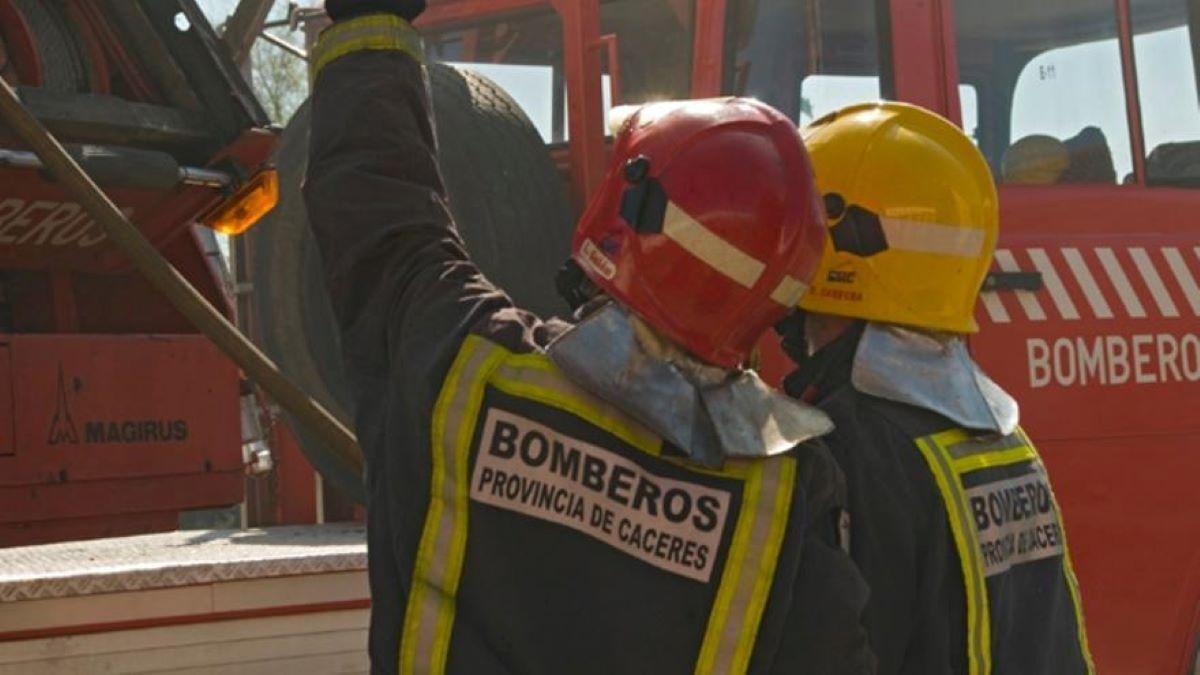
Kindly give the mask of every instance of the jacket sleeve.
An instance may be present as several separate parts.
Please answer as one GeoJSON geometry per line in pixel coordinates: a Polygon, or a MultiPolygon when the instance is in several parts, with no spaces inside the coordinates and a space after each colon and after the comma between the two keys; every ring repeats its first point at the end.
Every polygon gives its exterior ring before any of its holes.
{"type": "Polygon", "coordinates": [[[323,263],[327,285],[342,337],[342,347],[350,370],[394,374],[403,367],[407,376],[439,382],[469,328],[490,313],[511,306],[506,296],[487,282],[471,262],[452,221],[438,167],[432,123],[422,66],[403,51],[356,51],[331,61],[321,69],[313,88],[309,161],[304,193],[311,225],[323,263]]]}
{"type": "Polygon", "coordinates": [[[806,498],[807,523],[798,576],[793,592],[793,605],[801,609],[796,634],[786,636],[784,649],[794,653],[785,661],[803,664],[803,672],[839,674],[867,674],[876,672],[876,659],[862,618],[869,596],[868,585],[845,549],[846,501],[845,480],[833,457],[823,443],[809,443],[799,457],[806,498]]]}

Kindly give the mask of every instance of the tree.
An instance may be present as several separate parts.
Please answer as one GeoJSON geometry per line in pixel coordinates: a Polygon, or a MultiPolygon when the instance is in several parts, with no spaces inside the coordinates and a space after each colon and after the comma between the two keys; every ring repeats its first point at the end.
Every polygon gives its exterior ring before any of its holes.
{"type": "MultiPolygon", "coordinates": [[[[250,82],[258,99],[273,122],[285,125],[296,109],[308,95],[307,68],[304,60],[260,38],[255,44],[250,55],[250,82]]],[[[199,0],[198,4],[219,32],[237,5],[237,0],[199,0]]],[[[285,27],[270,30],[274,36],[300,46],[300,34],[289,33],[285,27]]],[[[287,18],[288,3],[276,2],[269,16],[271,20],[287,18]]]]}
{"type": "MultiPolygon", "coordinates": [[[[256,44],[251,54],[252,85],[259,100],[272,120],[282,125],[286,124],[296,109],[308,95],[307,65],[303,60],[279,47],[261,39],[256,44]]],[[[292,41],[286,32],[274,33],[283,39],[292,41]]]]}

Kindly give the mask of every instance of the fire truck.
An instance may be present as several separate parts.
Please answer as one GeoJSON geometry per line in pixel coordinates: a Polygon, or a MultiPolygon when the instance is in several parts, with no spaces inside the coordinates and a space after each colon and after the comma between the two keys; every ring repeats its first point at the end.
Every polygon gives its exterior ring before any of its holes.
{"type": "MultiPolygon", "coordinates": [[[[658,100],[736,95],[756,96],[804,123],[848,103],[884,98],[918,103],[962,125],[987,157],[1000,188],[1002,235],[977,316],[983,330],[969,342],[976,359],[1021,403],[1023,424],[1046,457],[1064,512],[1082,590],[1092,649],[1101,673],[1196,673],[1200,610],[1200,504],[1194,484],[1200,468],[1200,175],[1200,114],[1195,61],[1200,52],[1200,5],[1184,0],[603,0],[434,0],[420,22],[431,62],[438,121],[474,114],[477,124],[438,129],[451,200],[461,231],[486,272],[525,304],[544,312],[562,311],[551,291],[553,270],[564,258],[572,220],[603,174],[610,107],[658,100]],[[554,184],[568,200],[543,189],[554,184]],[[492,166],[487,175],[465,169],[492,166]]],[[[250,243],[272,253],[252,256],[261,300],[257,315],[266,343],[314,391],[348,415],[329,311],[319,293],[296,295],[282,306],[277,289],[310,285],[317,271],[302,231],[278,212],[253,233],[250,243]],[[283,255],[285,237],[299,244],[283,255]]],[[[777,379],[787,368],[769,339],[763,344],[766,374],[777,379]]],[[[284,135],[282,152],[300,156],[302,118],[284,135]]],[[[330,464],[317,448],[307,447],[317,463],[330,464]]],[[[284,179],[283,205],[296,202],[284,179]]]]}
{"type": "MultiPolygon", "coordinates": [[[[1083,594],[1091,646],[1101,673],[1197,673],[1200,634],[1200,502],[1192,485],[1200,467],[1200,99],[1194,62],[1200,57],[1200,6],[1194,0],[434,0],[420,21],[430,68],[440,153],[452,207],[468,246],[485,272],[523,304],[547,315],[566,309],[553,297],[553,270],[566,258],[573,219],[599,182],[608,156],[608,115],[614,106],[670,99],[754,95],[790,115],[801,125],[850,102],[883,99],[905,100],[939,112],[963,127],[975,140],[993,169],[1001,197],[1002,237],[977,315],[983,330],[969,342],[978,361],[1021,402],[1024,426],[1036,440],[1055,481],[1083,594]]],[[[346,421],[354,414],[297,186],[304,170],[307,111],[304,107],[284,131],[274,163],[280,168],[280,205],[236,243],[240,320],[282,369],[346,421]]],[[[48,310],[37,330],[11,329],[9,362],[15,383],[24,364],[38,362],[37,439],[0,447],[0,459],[66,451],[74,430],[92,468],[110,479],[176,459],[192,468],[201,456],[164,452],[169,460],[133,454],[121,465],[106,462],[104,453],[128,448],[88,444],[89,421],[79,417],[93,380],[74,375],[67,361],[20,356],[30,332],[68,339],[70,311],[48,310]]],[[[296,424],[279,425],[276,447],[290,447],[292,434],[332,491],[353,500],[362,496],[355,470],[296,424]]],[[[51,483],[69,486],[77,473],[61,461],[34,463],[8,513],[60,503],[48,498],[51,483]]],[[[157,338],[146,338],[145,358],[127,357],[105,390],[129,393],[177,366],[168,350],[152,361],[157,338]]],[[[220,388],[192,392],[180,402],[207,396],[224,410],[236,410],[236,373],[216,356],[210,363],[194,358],[191,381],[204,382],[223,372],[220,388]]],[[[163,529],[180,511],[232,502],[247,496],[227,482],[219,497],[188,500],[181,481],[169,491],[179,499],[140,529],[163,529]]],[[[100,0],[0,0],[9,54],[22,42],[11,36],[11,14],[41,5],[76,11],[100,0]]],[[[67,287],[100,293],[109,276],[70,285],[54,273],[75,263],[36,266],[53,309],[67,287]]],[[[193,155],[194,174],[219,166],[231,176],[230,187],[249,178],[257,161],[243,161],[240,172],[213,161],[219,149],[193,155]]],[[[771,340],[763,341],[764,373],[776,381],[788,368],[771,340]]],[[[226,474],[241,471],[243,462],[201,463],[201,470],[163,471],[226,474]]],[[[295,8],[289,23],[317,31],[319,14],[295,8]]],[[[188,424],[188,430],[224,429],[214,444],[240,442],[228,425],[188,424]]],[[[119,330],[148,336],[160,330],[144,321],[119,330]]],[[[174,439],[169,413],[155,447],[174,439]]],[[[107,441],[108,425],[92,426],[91,437],[107,441]]],[[[151,299],[108,307],[146,307],[155,316],[151,299]]],[[[251,106],[243,127],[263,126],[251,106]]],[[[0,422],[11,407],[0,386],[0,422]]],[[[12,253],[1,266],[23,268],[12,253]]],[[[133,426],[135,436],[151,434],[150,426],[133,426]]],[[[4,253],[5,221],[0,220],[0,254],[4,253]]],[[[164,9],[164,29],[176,16],[164,9]]]]}

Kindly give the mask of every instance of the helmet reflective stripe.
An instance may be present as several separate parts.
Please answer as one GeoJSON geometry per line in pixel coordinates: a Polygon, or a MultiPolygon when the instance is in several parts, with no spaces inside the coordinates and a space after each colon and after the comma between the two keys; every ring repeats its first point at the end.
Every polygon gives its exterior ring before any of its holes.
{"type": "Polygon", "coordinates": [[[765,268],[764,263],[745,253],[726,241],[686,213],[673,202],[669,202],[663,224],[662,233],[708,265],[746,288],[752,288],[761,276],[765,268]]]}
{"type": "Polygon", "coordinates": [[[780,304],[789,307],[795,306],[803,296],[809,286],[789,275],[785,275],[771,295],[771,299],[780,304]]]}
{"type": "MultiPolygon", "coordinates": [[[[662,233],[714,269],[747,288],[752,288],[760,279],[765,268],[765,264],[737,248],[691,217],[674,203],[668,203],[662,233]]],[[[789,307],[795,306],[806,291],[808,286],[790,275],[784,275],[769,297],[777,303],[789,307]]]]}
{"type": "Polygon", "coordinates": [[[881,223],[886,236],[889,249],[977,258],[983,251],[986,239],[984,230],[961,226],[882,217],[881,223]]]}

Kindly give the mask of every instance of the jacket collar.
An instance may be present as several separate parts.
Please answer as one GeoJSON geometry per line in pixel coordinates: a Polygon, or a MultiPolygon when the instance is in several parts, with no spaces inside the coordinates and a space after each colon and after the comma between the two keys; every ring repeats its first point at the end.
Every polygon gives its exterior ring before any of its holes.
{"type": "Polygon", "coordinates": [[[1019,408],[1017,402],[984,373],[971,357],[964,339],[956,335],[934,334],[884,324],[868,323],[859,342],[851,376],[852,385],[863,393],[937,412],[964,428],[1007,435],[1016,430],[1019,420],[1019,408]]]}
{"type": "Polygon", "coordinates": [[[720,467],[727,458],[767,457],[787,452],[801,442],[829,433],[834,425],[824,413],[808,405],[795,401],[767,386],[752,370],[727,372],[655,353],[639,338],[632,319],[621,306],[610,302],[589,315],[550,344],[547,353],[572,381],[647,426],[696,462],[711,467],[720,467]]]}
{"type": "Polygon", "coordinates": [[[1019,407],[1015,400],[986,375],[972,359],[964,340],[959,336],[940,335],[879,323],[859,322],[811,356],[807,355],[804,339],[803,315],[799,313],[781,326],[785,350],[800,366],[784,381],[788,394],[818,402],[848,384],[861,393],[931,411],[966,429],[1004,434],[1012,433],[1019,422],[1019,407]]]}

